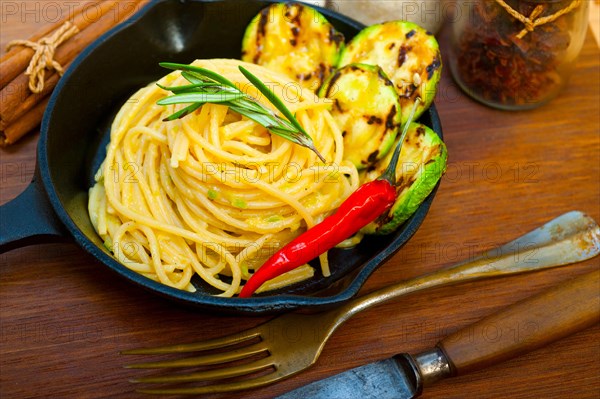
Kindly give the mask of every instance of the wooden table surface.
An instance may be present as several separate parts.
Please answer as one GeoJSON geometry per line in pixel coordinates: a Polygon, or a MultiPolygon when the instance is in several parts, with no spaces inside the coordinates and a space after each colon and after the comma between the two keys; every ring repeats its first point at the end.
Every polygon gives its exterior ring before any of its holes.
{"type": "MultiPolygon", "coordinates": [[[[579,209],[600,221],[600,55],[594,37],[589,33],[569,86],[557,99],[539,109],[523,112],[506,112],[490,109],[469,99],[455,86],[446,69],[436,99],[450,156],[448,169],[427,218],[412,240],[390,261],[381,267],[364,286],[364,292],[448,265],[512,239],[565,212],[579,209]]],[[[263,322],[267,317],[240,317],[211,315],[178,306],[135,287],[118,277],[72,243],[37,245],[0,254],[0,398],[141,398],[128,381],[141,373],[121,367],[128,361],[118,354],[119,350],[191,341],[239,331],[263,322]]],[[[438,339],[492,312],[570,278],[599,267],[600,257],[560,269],[427,291],[388,303],[353,317],[333,334],[315,367],[285,381],[256,391],[206,397],[213,398],[270,398],[307,383],[400,352],[417,352],[433,345],[438,339]]],[[[497,366],[439,383],[425,391],[423,398],[600,398],[600,329],[598,325],[550,345],[497,366]]],[[[35,132],[13,147],[0,150],[0,203],[5,203],[19,194],[28,184],[34,171],[36,146],[39,135],[35,132]]],[[[2,15],[1,40],[2,47],[11,39],[26,37],[44,22],[43,7],[31,7],[27,14],[2,15]]],[[[1,1],[3,9],[9,3],[19,6],[22,2],[1,1]]]]}

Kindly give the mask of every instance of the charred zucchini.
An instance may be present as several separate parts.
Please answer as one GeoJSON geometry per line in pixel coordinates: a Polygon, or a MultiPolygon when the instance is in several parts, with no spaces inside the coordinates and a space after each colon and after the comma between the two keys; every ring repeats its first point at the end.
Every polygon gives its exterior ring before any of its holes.
{"type": "Polygon", "coordinates": [[[400,97],[400,103],[402,110],[402,124],[406,121],[416,97],[420,97],[422,101],[414,117],[418,118],[431,104],[435,96],[437,85],[440,79],[442,62],[438,42],[432,34],[414,23],[401,21],[393,21],[374,25],[364,29],[347,44],[340,56],[339,66],[355,63],[363,63],[380,66],[394,84],[400,97]]]}
{"type": "Polygon", "coordinates": [[[296,3],[278,3],[263,9],[250,23],[246,29],[242,44],[242,60],[265,66],[272,70],[280,72],[299,82],[304,86],[316,92],[337,65],[339,54],[344,42],[344,37],[315,9],[296,3]]]}
{"type": "Polygon", "coordinates": [[[398,95],[392,83],[378,66],[362,64],[350,64],[338,70],[326,80],[321,89],[319,95],[333,100],[332,114],[341,130],[344,137],[344,158],[351,161],[358,169],[363,169],[384,157],[392,147],[400,124],[400,108],[398,100],[398,95]]]}
{"type": "MultiPolygon", "coordinates": [[[[447,153],[445,145],[436,133],[425,125],[418,123],[412,123],[407,133],[396,170],[397,190],[398,196],[396,201],[388,213],[363,228],[363,232],[367,234],[388,234],[394,231],[413,214],[434,188],[446,169],[447,153]]],[[[380,176],[390,162],[391,154],[362,176],[365,182],[375,179],[380,176]]]]}

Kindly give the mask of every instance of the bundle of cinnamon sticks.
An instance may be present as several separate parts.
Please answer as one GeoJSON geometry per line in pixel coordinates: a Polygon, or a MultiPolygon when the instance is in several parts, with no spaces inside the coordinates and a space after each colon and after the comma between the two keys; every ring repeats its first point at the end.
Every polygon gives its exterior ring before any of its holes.
{"type": "MultiPolygon", "coordinates": [[[[53,69],[43,70],[43,88],[37,93],[32,92],[29,82],[31,77],[26,72],[35,52],[31,46],[23,45],[15,45],[0,58],[0,146],[6,146],[16,142],[25,135],[39,126],[50,96],[60,78],[60,73],[53,69]]],[[[72,35],[56,48],[52,60],[66,70],[74,58],[86,47],[108,30],[127,19],[140,9],[149,0],[94,0],[85,3],[66,14],[64,18],[56,23],[45,26],[27,40],[32,43],[36,43],[55,34],[58,30],[73,27],[72,35]]]]}

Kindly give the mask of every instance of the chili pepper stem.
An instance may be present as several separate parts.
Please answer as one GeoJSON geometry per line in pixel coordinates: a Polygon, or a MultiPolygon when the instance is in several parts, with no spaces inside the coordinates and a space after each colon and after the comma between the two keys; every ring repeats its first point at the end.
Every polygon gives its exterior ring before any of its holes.
{"type": "Polygon", "coordinates": [[[413,121],[416,110],[421,101],[420,97],[417,97],[414,104],[410,114],[405,124],[404,125],[399,139],[390,162],[386,168],[386,169],[379,178],[381,180],[387,180],[392,186],[396,186],[396,168],[404,141],[406,137],[409,127],[413,121]]]}

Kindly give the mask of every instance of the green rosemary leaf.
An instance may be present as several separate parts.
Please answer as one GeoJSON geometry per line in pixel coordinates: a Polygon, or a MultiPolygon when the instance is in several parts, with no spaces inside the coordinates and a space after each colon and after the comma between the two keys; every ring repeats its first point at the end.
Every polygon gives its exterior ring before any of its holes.
{"type": "Polygon", "coordinates": [[[178,86],[174,86],[168,87],[157,83],[157,86],[164,90],[173,92],[173,93],[177,94],[185,92],[193,92],[194,89],[203,88],[213,88],[218,89],[218,86],[214,85],[216,83],[202,82],[201,83],[197,83],[186,85],[178,86]]]}
{"type": "Polygon", "coordinates": [[[297,143],[298,133],[296,129],[288,123],[284,123],[284,121],[275,114],[271,112],[264,112],[264,108],[261,112],[255,112],[246,108],[245,106],[239,106],[237,101],[229,104],[230,109],[246,117],[267,128],[268,130],[289,140],[297,143]]]}
{"type": "Polygon", "coordinates": [[[182,76],[192,84],[209,83],[204,79],[198,77],[198,74],[194,74],[186,71],[182,71],[182,76]]]}
{"type": "Polygon", "coordinates": [[[222,103],[238,99],[244,96],[243,93],[238,93],[220,92],[216,93],[200,92],[193,93],[187,93],[170,96],[157,101],[157,105],[165,105],[187,103],[194,103],[198,102],[203,103],[222,103]]]}
{"type": "Polygon", "coordinates": [[[192,104],[172,114],[166,118],[163,119],[163,122],[173,121],[174,120],[182,118],[187,115],[193,112],[202,106],[205,103],[192,103],[192,104]]]}
{"type": "Polygon", "coordinates": [[[235,102],[237,103],[235,104],[242,108],[246,109],[250,112],[254,112],[260,114],[270,115],[274,114],[271,111],[260,104],[256,102],[252,99],[247,98],[243,98],[235,102]]]}
{"type": "Polygon", "coordinates": [[[277,124],[277,120],[272,117],[272,116],[259,113],[253,112],[249,110],[244,107],[241,107],[234,103],[230,103],[229,106],[231,110],[240,114],[269,129],[269,126],[273,126],[273,125],[277,124]]]}
{"type": "Polygon", "coordinates": [[[278,98],[276,94],[271,91],[263,82],[242,66],[239,66],[239,68],[242,73],[279,111],[287,118],[290,123],[294,125],[303,135],[308,136],[308,134],[300,124],[295,117],[283,102],[278,98]]]}
{"type": "Polygon", "coordinates": [[[204,68],[192,66],[192,65],[173,63],[160,63],[159,65],[168,69],[187,71],[189,72],[196,73],[209,79],[222,84],[229,87],[238,89],[237,88],[234,83],[233,83],[226,78],[219,74],[204,68]]]}
{"type": "MultiPolygon", "coordinates": [[[[293,137],[297,136],[297,132],[294,130],[292,130],[280,127],[275,125],[272,125],[267,128],[274,133],[282,137],[290,139],[289,137],[293,137]]],[[[310,145],[310,143],[305,141],[303,138],[297,138],[298,140],[297,144],[301,145],[306,147],[310,145]]]]}

